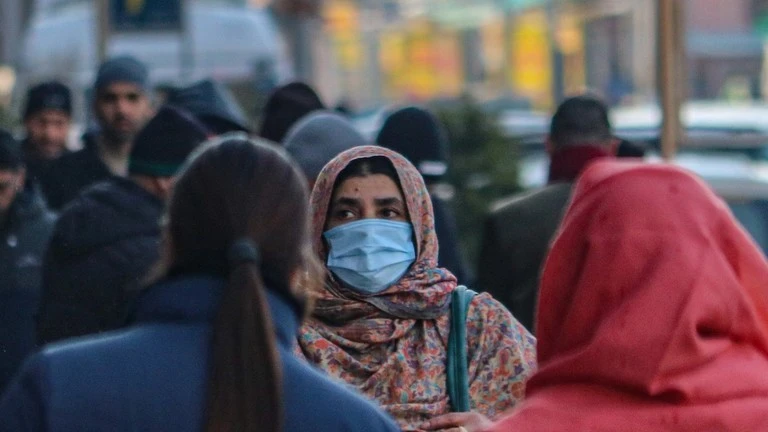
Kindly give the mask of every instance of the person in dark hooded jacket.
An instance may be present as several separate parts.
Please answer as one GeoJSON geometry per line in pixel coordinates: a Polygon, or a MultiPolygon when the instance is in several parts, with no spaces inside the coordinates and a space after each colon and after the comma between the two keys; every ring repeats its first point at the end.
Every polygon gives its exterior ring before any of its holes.
{"type": "Polygon", "coordinates": [[[0,130],[0,394],[23,360],[35,347],[35,330],[34,319],[39,301],[43,256],[55,223],[55,215],[48,211],[37,189],[25,189],[25,169],[19,145],[8,132],[0,130]]]}
{"type": "Polygon", "coordinates": [[[307,178],[310,191],[313,187],[316,179],[323,167],[339,154],[351,148],[368,144],[367,140],[354,126],[349,120],[337,113],[325,110],[309,114],[299,121],[289,132],[285,140],[285,149],[291,155],[301,168],[307,178]]]}
{"type": "Polygon", "coordinates": [[[287,133],[296,122],[306,115],[314,111],[325,109],[325,106],[315,91],[307,84],[300,82],[292,82],[274,90],[268,99],[263,110],[261,129],[259,135],[264,138],[281,145],[287,133]]]}
{"type": "Polygon", "coordinates": [[[173,107],[164,106],[137,136],[130,158],[128,178],[115,177],[105,182],[99,183],[86,190],[67,207],[57,223],[46,260],[43,282],[43,294],[38,324],[38,339],[41,343],[113,329],[122,325],[127,307],[131,302],[134,292],[157,259],[159,253],[160,229],[159,222],[177,171],[192,151],[209,136],[208,130],[189,114],[173,107]]]}
{"type": "Polygon", "coordinates": [[[246,117],[238,103],[230,92],[222,85],[210,79],[206,79],[186,87],[172,88],[167,91],[166,103],[185,109],[192,114],[212,132],[217,135],[232,132],[249,132],[246,117]]]}
{"type": "Polygon", "coordinates": [[[435,191],[435,186],[441,182],[448,169],[449,151],[446,133],[438,121],[430,112],[418,107],[406,107],[394,112],[387,117],[376,140],[379,145],[395,151],[401,154],[414,164],[422,175],[429,190],[434,210],[436,232],[440,246],[438,260],[440,266],[448,269],[461,281],[471,281],[470,272],[462,256],[458,238],[458,228],[450,203],[440,197],[435,191]]]}

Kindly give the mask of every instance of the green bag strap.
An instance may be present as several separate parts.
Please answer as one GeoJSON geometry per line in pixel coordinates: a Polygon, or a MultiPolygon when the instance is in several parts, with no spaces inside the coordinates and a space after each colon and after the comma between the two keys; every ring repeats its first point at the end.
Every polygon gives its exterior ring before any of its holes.
{"type": "Polygon", "coordinates": [[[469,412],[470,408],[468,367],[466,333],[467,312],[471,301],[477,293],[464,286],[459,286],[452,292],[450,324],[450,332],[448,344],[447,371],[447,388],[453,412],[469,412]]]}

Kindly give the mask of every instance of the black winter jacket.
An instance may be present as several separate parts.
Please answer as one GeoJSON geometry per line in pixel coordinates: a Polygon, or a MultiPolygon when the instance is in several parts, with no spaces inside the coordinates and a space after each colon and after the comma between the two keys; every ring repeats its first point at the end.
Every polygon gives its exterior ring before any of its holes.
{"type": "Polygon", "coordinates": [[[127,310],[148,271],[158,259],[160,234],[159,222],[163,211],[163,202],[129,179],[115,177],[107,181],[96,184],[85,191],[66,207],[56,226],[46,258],[43,282],[43,294],[38,325],[38,341],[42,343],[119,328],[122,324],[127,310]]]}
{"type": "Polygon", "coordinates": [[[43,259],[55,222],[55,215],[48,211],[40,195],[33,190],[19,194],[10,209],[6,222],[0,229],[0,393],[23,360],[35,347],[35,328],[34,319],[39,303],[43,259]]]}
{"type": "Polygon", "coordinates": [[[92,133],[87,133],[83,136],[84,148],[75,152],[65,154],[49,165],[44,176],[39,179],[44,192],[46,200],[50,208],[59,211],[82,191],[95,183],[107,180],[113,176],[109,169],[99,157],[96,142],[96,136],[92,133]]]}

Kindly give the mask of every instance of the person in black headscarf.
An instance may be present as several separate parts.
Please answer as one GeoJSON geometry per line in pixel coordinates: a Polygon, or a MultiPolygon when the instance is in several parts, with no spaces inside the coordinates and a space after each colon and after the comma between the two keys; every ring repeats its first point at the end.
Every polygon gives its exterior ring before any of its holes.
{"type": "Polygon", "coordinates": [[[259,136],[281,145],[291,127],[300,119],[311,112],[326,108],[316,92],[308,85],[300,82],[294,82],[278,88],[271,94],[264,108],[262,124],[259,136]]]}
{"type": "Polygon", "coordinates": [[[385,121],[376,140],[378,144],[401,154],[414,164],[422,175],[429,190],[434,210],[436,231],[440,247],[438,259],[440,266],[449,269],[459,280],[466,281],[471,279],[470,273],[462,256],[458,238],[458,229],[454,215],[449,203],[437,194],[434,188],[441,183],[448,169],[449,152],[447,136],[443,128],[432,114],[424,109],[416,107],[406,107],[391,114],[385,121]]]}
{"type": "Polygon", "coordinates": [[[247,119],[238,103],[229,91],[222,85],[210,79],[206,79],[183,88],[172,88],[167,90],[166,103],[180,107],[191,113],[216,135],[238,131],[248,133],[247,119]]]}

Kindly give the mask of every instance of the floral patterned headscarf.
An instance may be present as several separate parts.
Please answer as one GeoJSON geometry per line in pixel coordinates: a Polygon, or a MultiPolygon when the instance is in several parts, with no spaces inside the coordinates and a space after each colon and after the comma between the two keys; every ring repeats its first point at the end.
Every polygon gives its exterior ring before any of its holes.
{"type": "Polygon", "coordinates": [[[324,168],[318,177],[311,196],[311,205],[313,210],[312,231],[315,250],[322,261],[326,262],[327,252],[323,237],[328,211],[338,176],[353,161],[366,158],[383,157],[389,160],[397,174],[404,197],[415,238],[417,259],[410,269],[397,283],[381,293],[371,296],[358,294],[329,278],[326,293],[320,293],[314,314],[322,316],[346,318],[348,314],[343,312],[371,314],[374,308],[380,313],[399,318],[428,319],[443,315],[447,310],[451,292],[456,288],[456,279],[449,271],[437,267],[438,243],[434,225],[434,215],[430,197],[421,175],[413,165],[399,154],[382,147],[366,146],[351,149],[339,155],[324,168]]]}
{"type": "MultiPolygon", "coordinates": [[[[423,422],[451,411],[451,404],[447,390],[446,371],[448,336],[450,332],[449,301],[458,281],[449,271],[437,267],[438,246],[430,197],[422,179],[415,167],[398,154],[381,147],[358,147],[345,152],[329,163],[320,174],[312,194],[314,247],[321,260],[325,261],[327,252],[322,238],[329,206],[339,174],[354,160],[381,156],[390,161],[398,176],[414,232],[417,259],[406,274],[396,283],[381,293],[370,295],[358,294],[337,283],[329,274],[325,289],[316,294],[317,300],[313,315],[300,329],[297,353],[333,377],[343,381],[375,401],[397,420],[404,431],[419,431],[423,422]]],[[[510,408],[523,397],[526,379],[535,369],[534,339],[508,311],[488,294],[479,294],[471,301],[467,318],[466,333],[471,409],[492,418],[510,408]]]]}

